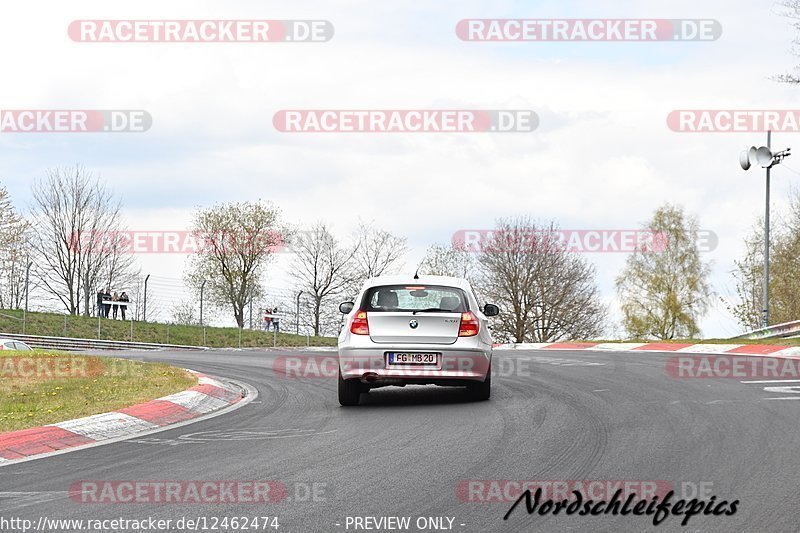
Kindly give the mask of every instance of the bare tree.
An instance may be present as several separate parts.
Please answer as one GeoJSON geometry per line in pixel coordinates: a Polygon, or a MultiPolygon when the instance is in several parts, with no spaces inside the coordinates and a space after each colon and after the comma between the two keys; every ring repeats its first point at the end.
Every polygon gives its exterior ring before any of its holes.
{"type": "Polygon", "coordinates": [[[607,311],[600,299],[596,283],[596,273],[594,267],[576,253],[568,251],[559,243],[557,226],[552,222],[542,227],[526,216],[497,221],[496,228],[484,244],[479,259],[480,275],[475,285],[482,297],[500,305],[502,314],[496,319],[495,330],[499,338],[516,342],[550,342],[568,339],[584,339],[595,338],[604,332],[607,311]]]}
{"type": "Polygon", "coordinates": [[[202,250],[191,257],[186,277],[189,284],[198,290],[203,281],[207,282],[206,288],[210,303],[231,309],[239,327],[244,327],[244,314],[249,302],[260,295],[266,268],[278,246],[282,245],[287,232],[280,220],[280,211],[268,202],[223,203],[197,212],[194,218],[193,231],[203,241],[202,250]]]}
{"type": "Polygon", "coordinates": [[[427,249],[425,256],[420,264],[419,271],[421,274],[459,277],[469,279],[473,277],[476,266],[476,254],[467,250],[462,246],[434,244],[427,249]]]}
{"type": "MultiPolygon", "coordinates": [[[[780,14],[792,20],[791,25],[796,31],[800,32],[800,0],[785,0],[779,3],[785,10],[780,14]]],[[[796,66],[793,73],[787,73],[775,76],[773,79],[780,82],[795,84],[800,84],[800,77],[797,73],[800,67],[796,66]]],[[[795,56],[800,56],[800,38],[795,37],[792,42],[791,51],[795,56]]]]}
{"type": "Polygon", "coordinates": [[[133,274],[133,256],[125,246],[120,213],[120,202],[103,184],[80,165],[69,168],[57,168],[49,170],[44,178],[35,181],[32,190],[33,197],[31,243],[35,273],[41,287],[52,298],[61,303],[70,314],[78,314],[82,299],[84,304],[84,314],[88,316],[94,305],[92,297],[94,289],[128,282],[133,274]]]}
{"type": "Polygon", "coordinates": [[[16,210],[13,205],[7,191],[4,187],[0,187],[0,308],[20,308],[24,299],[25,281],[26,271],[30,253],[27,242],[30,225],[16,210]]]}
{"type": "Polygon", "coordinates": [[[408,250],[406,238],[396,236],[387,231],[375,228],[362,222],[359,226],[355,238],[357,244],[354,261],[358,277],[363,280],[389,273],[395,273],[401,265],[402,260],[408,250]]]}
{"type": "Polygon", "coordinates": [[[182,300],[172,306],[172,322],[176,324],[187,325],[196,325],[200,323],[197,318],[195,302],[191,301],[182,300]]]}
{"type": "Polygon", "coordinates": [[[296,253],[293,269],[296,281],[296,288],[309,295],[309,307],[314,335],[319,335],[323,330],[330,331],[333,313],[326,307],[336,297],[344,295],[353,290],[358,278],[355,259],[359,249],[358,244],[343,246],[330,231],[326,224],[318,222],[309,230],[300,233],[294,247],[296,253]]]}

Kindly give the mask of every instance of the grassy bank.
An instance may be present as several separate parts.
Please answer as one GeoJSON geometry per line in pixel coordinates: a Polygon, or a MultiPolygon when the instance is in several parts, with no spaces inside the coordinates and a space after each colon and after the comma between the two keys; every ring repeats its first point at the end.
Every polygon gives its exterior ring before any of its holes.
{"type": "Polygon", "coordinates": [[[59,352],[24,352],[1,350],[0,355],[0,432],[19,430],[119,409],[185,390],[196,384],[196,378],[187,372],[164,364],[138,362],[102,357],[91,357],[59,352]]]}
{"type": "MultiPolygon", "coordinates": [[[[100,339],[111,340],[179,344],[197,346],[203,346],[203,327],[193,326],[133,321],[133,336],[131,340],[131,321],[100,319],[100,339]]],[[[54,313],[30,312],[27,315],[25,333],[32,335],[98,339],[98,318],[77,316],[54,313]]],[[[206,326],[206,347],[239,347],[239,329],[234,327],[210,327],[206,326]]],[[[307,342],[312,346],[333,346],[337,343],[335,338],[298,335],[287,333],[277,333],[276,346],[306,346],[307,342]]],[[[273,332],[244,329],[241,332],[241,347],[273,347],[273,332]]],[[[19,310],[0,310],[0,332],[13,333],[22,333],[22,322],[23,312],[19,310]]]]}

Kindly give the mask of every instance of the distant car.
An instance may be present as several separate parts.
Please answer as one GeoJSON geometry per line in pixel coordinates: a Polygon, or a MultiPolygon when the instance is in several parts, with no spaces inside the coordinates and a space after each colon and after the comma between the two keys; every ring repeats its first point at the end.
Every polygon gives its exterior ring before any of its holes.
{"type": "Polygon", "coordinates": [[[358,405],[361,394],[378,387],[414,384],[433,384],[443,386],[465,386],[473,400],[489,400],[491,392],[492,340],[487,317],[499,315],[499,307],[488,303],[481,308],[468,282],[461,278],[437,276],[412,277],[408,276],[382,276],[366,281],[355,302],[344,302],[338,307],[347,319],[338,339],[339,366],[338,399],[342,406],[358,405]]]}
{"type": "Polygon", "coordinates": [[[0,338],[0,350],[12,350],[29,351],[33,349],[24,342],[10,339],[4,339],[0,338]]]}

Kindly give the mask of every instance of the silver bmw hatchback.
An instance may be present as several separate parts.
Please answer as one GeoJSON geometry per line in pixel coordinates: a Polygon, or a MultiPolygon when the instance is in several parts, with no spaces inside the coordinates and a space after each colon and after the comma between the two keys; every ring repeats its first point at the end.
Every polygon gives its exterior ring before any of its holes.
{"type": "Polygon", "coordinates": [[[339,370],[338,397],[342,406],[358,405],[361,394],[378,387],[433,384],[443,386],[464,386],[474,400],[489,400],[491,389],[492,340],[487,317],[499,315],[499,308],[492,303],[480,307],[469,283],[461,278],[437,276],[382,276],[366,281],[355,301],[343,302],[338,308],[347,318],[338,339],[339,370]]]}

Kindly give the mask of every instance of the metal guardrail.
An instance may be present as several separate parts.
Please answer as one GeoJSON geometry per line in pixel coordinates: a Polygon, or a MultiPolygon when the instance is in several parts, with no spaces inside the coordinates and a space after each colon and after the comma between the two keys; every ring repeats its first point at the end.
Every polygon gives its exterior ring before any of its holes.
{"type": "Polygon", "coordinates": [[[775,325],[755,330],[740,336],[733,338],[739,338],[752,340],[772,338],[787,338],[800,336],[800,320],[775,325]]]}
{"type": "Polygon", "coordinates": [[[139,350],[175,349],[186,350],[207,350],[207,347],[184,345],[121,341],[63,337],[40,336],[4,333],[0,332],[0,337],[21,341],[35,348],[65,350],[79,350],[96,349],[117,350],[130,349],[139,350]]]}

